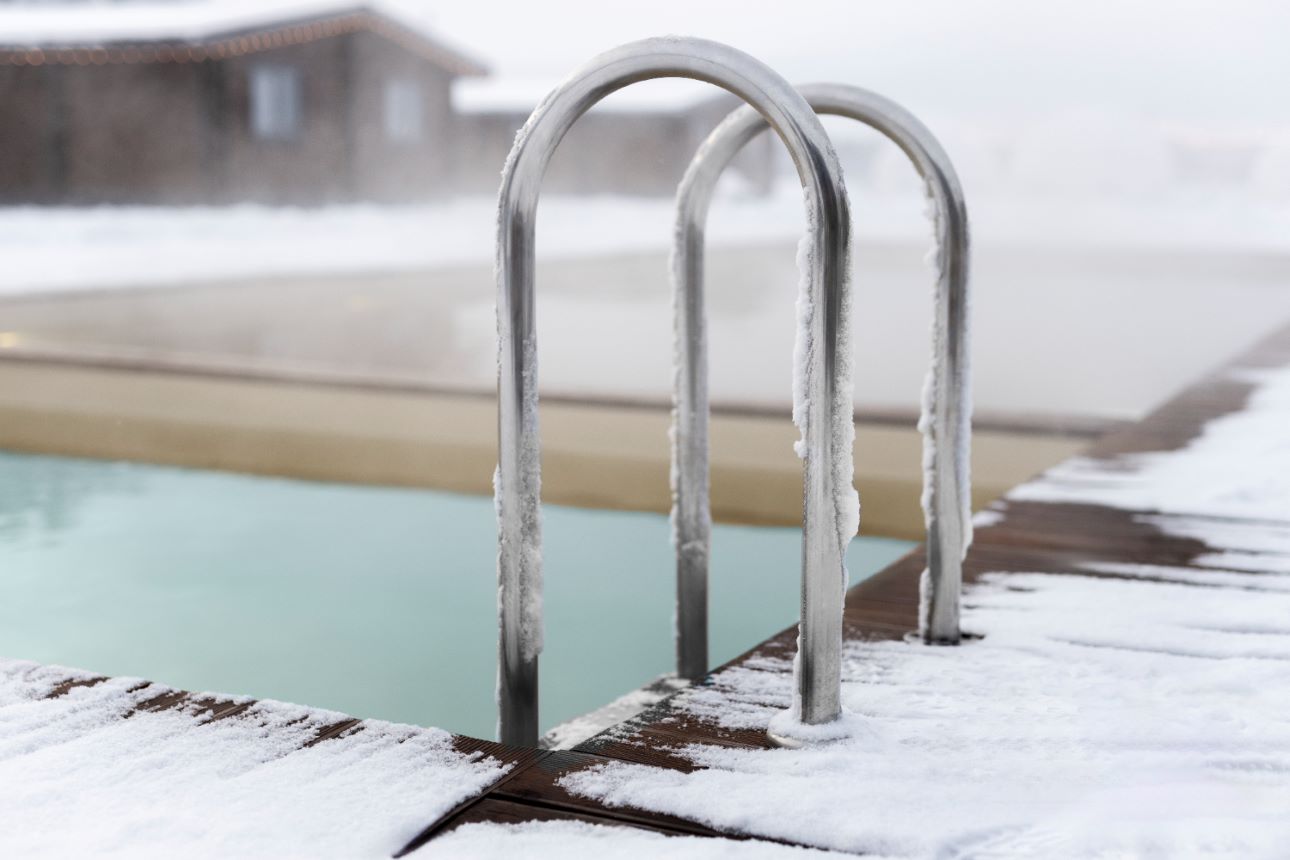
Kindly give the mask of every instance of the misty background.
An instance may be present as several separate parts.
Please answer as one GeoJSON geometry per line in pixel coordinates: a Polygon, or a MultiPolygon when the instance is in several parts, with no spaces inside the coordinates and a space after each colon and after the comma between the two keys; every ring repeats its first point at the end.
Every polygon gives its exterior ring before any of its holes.
{"type": "MultiPolygon", "coordinates": [[[[1132,418],[1290,315],[1290,102],[1281,96],[1290,66],[1283,44],[1290,11],[1275,2],[1085,3],[660,2],[612,7],[568,0],[537,4],[386,1],[372,7],[477,59],[488,71],[452,81],[453,110],[518,125],[545,92],[594,54],[625,41],[667,33],[715,38],[750,52],[793,81],[841,81],[874,89],[913,110],[940,137],[961,173],[974,229],[975,387],[979,414],[1098,424],[1132,418]]],[[[361,200],[307,205],[222,201],[217,205],[10,205],[0,210],[4,312],[0,347],[12,351],[394,381],[485,392],[493,386],[493,196],[486,177],[498,150],[471,186],[388,204],[361,200]]],[[[643,194],[626,194],[593,177],[544,196],[539,222],[539,310],[543,390],[579,397],[665,402],[670,384],[671,329],[666,260],[671,214],[664,178],[643,194]]],[[[858,407],[913,415],[926,362],[931,273],[923,262],[931,238],[918,179],[894,146],[846,120],[825,120],[843,159],[856,218],[858,407]]],[[[768,144],[769,185],[730,174],[711,218],[714,403],[783,409],[789,400],[796,238],[803,224],[795,178],[778,145],[768,144]]],[[[37,43],[50,30],[112,37],[160,28],[170,14],[189,27],[209,16],[295,17],[347,8],[337,3],[192,0],[186,3],[0,3],[3,43],[37,43]]],[[[713,88],[684,81],[652,81],[613,94],[594,115],[657,117],[705,103],[713,88]]],[[[621,169],[680,173],[684,163],[653,164],[647,147],[621,169]]],[[[581,156],[567,153],[551,169],[576,175],[581,156]]],[[[133,93],[109,89],[101,94],[129,111],[133,93]]]]}
{"type": "MultiPolygon", "coordinates": [[[[597,53],[634,39],[673,33],[722,41],[762,59],[792,82],[834,81],[869,88],[903,104],[935,132],[960,173],[972,225],[973,510],[1149,410],[1290,319],[1290,61],[1284,48],[1290,9],[1274,2],[683,2],[235,0],[76,2],[0,2],[0,571],[0,653],[202,689],[232,690],[488,735],[494,726],[496,379],[494,250],[497,182],[515,133],[545,93],[597,53]]],[[[547,724],[586,712],[668,670],[675,582],[668,521],[673,330],[668,260],[675,186],[700,142],[736,103],[710,86],[653,80],[613,94],[576,124],[550,163],[538,212],[537,286],[548,613],[543,696],[547,724]]],[[[793,621],[800,601],[802,469],[789,416],[803,194],[777,140],[755,140],[723,178],[706,230],[711,393],[714,659],[731,657],[793,621]]],[[[876,572],[924,538],[922,440],[915,427],[929,351],[932,233],[921,183],[896,147],[852,122],[824,118],[843,163],[854,217],[856,484],[865,512],[847,564],[856,579],[876,572]]]]}

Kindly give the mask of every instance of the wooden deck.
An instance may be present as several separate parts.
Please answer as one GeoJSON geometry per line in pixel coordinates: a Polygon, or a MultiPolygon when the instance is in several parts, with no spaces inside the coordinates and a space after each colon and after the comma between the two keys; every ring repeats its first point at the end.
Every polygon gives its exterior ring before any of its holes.
{"type": "MultiPolygon", "coordinates": [[[[257,704],[245,698],[222,698],[176,690],[145,681],[130,689],[131,693],[144,693],[144,698],[134,709],[122,716],[127,719],[133,713],[151,713],[169,711],[183,714],[192,719],[194,725],[210,725],[222,720],[238,718],[257,704]]],[[[453,751],[469,755],[478,753],[495,759],[504,764],[525,767],[544,754],[542,751],[508,747],[491,741],[454,735],[452,745],[453,751]]],[[[342,718],[318,727],[300,748],[309,748],[343,736],[351,736],[364,730],[364,721],[353,718],[342,718]]],[[[75,688],[96,686],[108,680],[107,676],[77,674],[55,684],[45,698],[51,700],[65,696],[75,688]]]]}
{"type": "MultiPolygon", "coordinates": [[[[675,708],[666,700],[639,717],[607,731],[570,751],[541,752],[497,783],[488,792],[430,826],[404,849],[407,854],[446,832],[468,823],[568,819],[642,828],[668,833],[743,838],[743,834],[715,831],[695,821],[638,810],[610,808],[562,789],[558,781],[572,772],[616,759],[681,770],[692,769],[691,760],[670,752],[683,745],[702,744],[758,748],[769,747],[763,731],[726,730],[675,708]]],[[[1163,515],[1153,515],[1154,522],[1144,522],[1138,512],[1091,505],[1004,501],[996,504],[997,522],[978,529],[965,564],[965,581],[971,583],[987,572],[1067,572],[1094,560],[1186,567],[1212,549],[1199,540],[1171,535],[1157,524],[1163,515]]],[[[1116,455],[1180,449],[1197,436],[1208,421],[1242,409],[1253,387],[1228,371],[1237,368],[1272,368],[1290,365],[1290,328],[1285,329],[1167,402],[1140,423],[1109,434],[1090,447],[1089,457],[1110,462],[1116,455]]],[[[848,592],[844,634],[850,639],[900,639],[917,627],[918,580],[925,563],[921,548],[848,592]]],[[[726,666],[735,666],[770,657],[792,656],[797,630],[791,627],[726,666]]]]}
{"type": "MultiPolygon", "coordinates": [[[[409,855],[446,833],[469,823],[568,820],[642,829],[667,834],[748,838],[739,832],[719,832],[695,820],[625,807],[611,807],[565,790],[559,780],[581,769],[621,760],[683,771],[693,770],[692,759],[676,752],[683,745],[705,744],[756,749],[769,746],[762,730],[723,728],[674,705],[674,697],[566,752],[514,749],[478,739],[455,738],[454,749],[464,753],[482,753],[512,767],[492,786],[431,822],[395,856],[409,855]]],[[[1171,515],[1083,504],[1002,501],[993,505],[990,525],[979,526],[964,568],[969,584],[989,572],[1085,572],[1090,562],[1136,563],[1187,568],[1214,548],[1161,526],[1171,515]]],[[[1289,327],[1166,403],[1141,423],[1114,432],[1094,444],[1088,455],[1111,473],[1123,473],[1124,465],[1112,462],[1117,455],[1183,449],[1212,419],[1242,410],[1254,387],[1231,370],[1290,366],[1290,331],[1289,327]]],[[[849,639],[901,639],[917,627],[918,579],[925,563],[920,549],[853,589],[847,595],[845,634],[849,639]]],[[[139,702],[138,711],[176,710],[191,715],[195,724],[236,718],[251,706],[246,700],[204,698],[158,687],[158,693],[139,702]]],[[[792,657],[796,628],[783,631],[726,666],[767,665],[767,658],[792,657]]],[[[303,745],[308,747],[363,731],[363,722],[350,719],[324,725],[303,745]]],[[[103,677],[74,676],[52,688],[49,698],[63,696],[76,687],[103,683],[103,677]]],[[[1289,512],[1272,527],[1290,530],[1289,512]]],[[[1203,513],[1174,519],[1203,519],[1203,513]]],[[[1240,521],[1225,518],[1224,523],[1240,526],[1240,521]]],[[[1112,575],[1088,571],[1089,577],[1112,575]]]]}

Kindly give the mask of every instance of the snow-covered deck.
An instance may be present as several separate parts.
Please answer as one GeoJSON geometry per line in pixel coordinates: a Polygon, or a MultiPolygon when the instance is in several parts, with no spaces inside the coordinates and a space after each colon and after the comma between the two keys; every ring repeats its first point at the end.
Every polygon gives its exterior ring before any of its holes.
{"type": "Polygon", "coordinates": [[[1133,425],[1102,440],[1087,454],[1021,487],[978,517],[977,539],[966,561],[965,628],[980,636],[957,648],[930,648],[904,639],[916,625],[918,552],[848,594],[844,692],[849,738],[799,751],[767,749],[764,727],[788,703],[794,634],[786,630],[710,678],[570,751],[514,751],[429,730],[353,721],[296,707],[176,696],[115,679],[69,687],[73,674],[16,663],[0,664],[0,849],[6,855],[122,854],[376,856],[427,845],[442,856],[810,856],[795,845],[889,857],[1276,857],[1290,840],[1290,449],[1290,328],[1133,425]]]}

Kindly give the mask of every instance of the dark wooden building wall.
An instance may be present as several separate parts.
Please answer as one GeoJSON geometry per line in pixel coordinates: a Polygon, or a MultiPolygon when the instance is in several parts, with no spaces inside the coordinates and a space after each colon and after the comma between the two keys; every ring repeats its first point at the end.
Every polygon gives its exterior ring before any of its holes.
{"type": "Polygon", "coordinates": [[[354,147],[352,166],[356,193],[359,198],[386,200],[414,200],[450,193],[454,165],[456,126],[451,103],[452,76],[441,68],[370,33],[359,33],[352,37],[354,147]],[[384,88],[389,80],[415,81],[420,88],[423,108],[422,137],[417,142],[392,140],[385,133],[384,88]]]}
{"type": "Polygon", "coordinates": [[[349,176],[348,79],[350,54],[348,37],[311,42],[229,59],[222,62],[224,104],[221,113],[224,119],[223,166],[225,174],[218,196],[221,201],[319,204],[348,198],[351,191],[349,176]],[[300,129],[292,139],[263,139],[256,137],[251,128],[250,77],[255,66],[269,64],[296,68],[300,75],[300,129]]]}
{"type": "Polygon", "coordinates": [[[55,202],[61,195],[66,167],[62,139],[65,132],[59,74],[62,70],[45,67],[0,66],[0,201],[6,204],[55,202]]]}
{"type": "Polygon", "coordinates": [[[450,103],[451,74],[431,62],[373,33],[358,33],[216,61],[99,65],[0,66],[0,201],[7,203],[203,204],[247,201],[271,204],[323,204],[336,201],[425,199],[450,191],[456,129],[450,103]],[[250,74],[260,63],[295,68],[300,80],[300,128],[290,139],[262,139],[254,134],[251,121],[250,74]],[[384,86],[391,77],[416,81],[422,97],[423,133],[418,141],[390,141],[384,123],[384,86]]]}
{"type": "Polygon", "coordinates": [[[175,203],[206,199],[210,189],[202,170],[205,143],[201,68],[192,64],[0,67],[0,199],[5,203],[175,203]]]}
{"type": "Polygon", "coordinates": [[[195,64],[151,64],[90,67],[50,67],[49,71],[61,78],[65,132],[62,142],[66,171],[63,191],[68,202],[95,203],[134,200],[164,203],[189,201],[204,194],[205,186],[201,172],[202,115],[198,68],[195,64]]]}

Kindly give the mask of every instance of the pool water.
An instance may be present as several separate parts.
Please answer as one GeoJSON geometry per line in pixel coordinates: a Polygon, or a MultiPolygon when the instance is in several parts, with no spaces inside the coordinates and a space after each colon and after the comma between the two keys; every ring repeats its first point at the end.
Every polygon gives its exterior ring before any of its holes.
{"type": "MultiPolygon", "coordinates": [[[[306,482],[154,466],[0,452],[0,655],[156,680],[174,686],[306,703],[360,716],[431,725],[478,737],[493,737],[496,660],[496,534],[492,499],[430,491],[306,482]]],[[[546,727],[587,712],[671,669],[674,569],[665,515],[545,507],[546,641],[542,669],[542,723],[546,727]]],[[[714,665],[735,656],[797,619],[800,530],[719,525],[714,528],[711,591],[711,654],[714,665]]],[[[847,558],[853,582],[878,571],[913,546],[905,541],[866,537],[853,542],[847,558]]]]}

